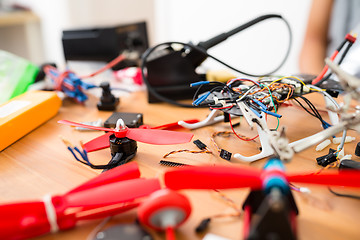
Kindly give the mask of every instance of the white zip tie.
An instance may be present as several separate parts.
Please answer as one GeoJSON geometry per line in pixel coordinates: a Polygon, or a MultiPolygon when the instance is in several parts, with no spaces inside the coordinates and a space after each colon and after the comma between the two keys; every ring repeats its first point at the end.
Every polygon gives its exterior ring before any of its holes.
{"type": "Polygon", "coordinates": [[[42,200],[43,200],[45,208],[47,219],[50,225],[50,229],[51,233],[55,233],[59,231],[59,227],[57,223],[57,218],[56,211],[52,202],[52,198],[51,195],[48,194],[44,196],[42,200]]]}

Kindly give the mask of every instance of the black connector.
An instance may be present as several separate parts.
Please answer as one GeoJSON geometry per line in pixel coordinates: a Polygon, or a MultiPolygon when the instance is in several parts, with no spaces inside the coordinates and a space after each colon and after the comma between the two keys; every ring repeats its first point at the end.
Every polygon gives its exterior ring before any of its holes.
{"type": "Polygon", "coordinates": [[[202,142],[198,139],[196,140],[194,140],[193,143],[201,150],[206,150],[207,146],[202,142]]]}
{"type": "Polygon", "coordinates": [[[207,228],[211,220],[211,218],[206,218],[205,220],[204,218],[196,228],[195,231],[196,233],[200,233],[204,232],[207,228]]]}
{"type": "Polygon", "coordinates": [[[232,154],[232,153],[227,151],[223,149],[221,149],[220,153],[220,157],[228,161],[230,161],[232,154]]]}
{"type": "Polygon", "coordinates": [[[329,151],[329,153],[323,156],[316,158],[317,162],[317,164],[322,166],[325,167],[331,163],[335,162],[337,159],[337,155],[336,150],[330,148],[329,151]]]}

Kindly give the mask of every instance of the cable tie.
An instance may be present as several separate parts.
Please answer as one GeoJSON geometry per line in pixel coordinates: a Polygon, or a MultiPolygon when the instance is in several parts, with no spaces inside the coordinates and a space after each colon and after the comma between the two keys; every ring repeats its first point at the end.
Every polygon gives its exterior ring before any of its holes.
{"type": "Polygon", "coordinates": [[[57,223],[57,217],[55,208],[52,202],[52,198],[51,195],[48,194],[44,196],[42,200],[43,200],[46,214],[47,219],[50,225],[50,229],[51,233],[55,233],[59,231],[59,227],[57,223]]]}

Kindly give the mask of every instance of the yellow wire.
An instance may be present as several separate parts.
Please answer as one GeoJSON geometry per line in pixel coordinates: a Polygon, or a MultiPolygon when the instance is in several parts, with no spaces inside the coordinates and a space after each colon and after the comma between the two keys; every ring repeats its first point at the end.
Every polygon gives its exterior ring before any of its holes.
{"type": "MultiPolygon", "coordinates": [[[[295,79],[297,80],[305,86],[307,85],[302,81],[302,80],[297,77],[293,76],[285,76],[283,77],[282,77],[273,81],[269,84],[269,86],[278,81],[280,81],[284,79],[291,78],[295,79]]],[[[311,88],[309,88],[310,90],[317,91],[325,91],[324,89],[320,90],[311,88]]]]}

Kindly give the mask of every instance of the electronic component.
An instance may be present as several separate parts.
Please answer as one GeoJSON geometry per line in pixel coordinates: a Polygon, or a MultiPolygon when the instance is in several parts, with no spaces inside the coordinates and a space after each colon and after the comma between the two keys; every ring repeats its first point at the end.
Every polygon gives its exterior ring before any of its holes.
{"type": "Polygon", "coordinates": [[[201,42],[196,45],[191,43],[171,42],[162,43],[155,46],[144,53],[142,57],[142,74],[144,83],[147,85],[148,95],[148,99],[151,104],[153,102],[164,101],[175,105],[188,107],[192,105],[180,103],[174,100],[191,98],[195,93],[194,89],[189,88],[189,84],[199,81],[205,80],[204,75],[196,73],[196,68],[209,57],[214,59],[224,65],[239,73],[251,76],[259,76],[269,75],[277,70],[284,63],[288,56],[291,45],[291,29],[287,22],[282,16],[274,14],[267,14],[256,18],[230,31],[218,35],[206,41],[201,42]],[[207,53],[207,50],[237,33],[250,27],[258,23],[271,18],[275,18],[284,21],[289,31],[289,45],[284,58],[279,67],[268,73],[256,74],[246,73],[228,65],[207,53]],[[145,67],[147,71],[145,72],[145,67]]]}
{"type": "Polygon", "coordinates": [[[127,127],[132,128],[137,128],[142,125],[143,125],[143,114],[139,113],[132,113],[118,112],[114,112],[104,123],[104,127],[109,128],[115,128],[117,120],[120,119],[122,119],[127,127]]]}
{"type": "Polygon", "coordinates": [[[112,27],[65,30],[62,34],[62,38],[65,60],[96,61],[110,61],[119,55],[119,53],[123,53],[126,51],[137,56],[137,59],[131,60],[126,60],[114,66],[114,69],[118,69],[133,66],[137,66],[136,60],[138,60],[148,47],[148,39],[146,26],[145,22],[136,23],[112,27]]]}
{"type": "Polygon", "coordinates": [[[118,105],[119,103],[119,98],[115,97],[111,92],[110,88],[110,84],[108,82],[104,82],[100,84],[100,88],[102,88],[102,95],[98,104],[97,103],[97,107],[99,110],[108,111],[114,111],[118,105]]]}
{"type": "Polygon", "coordinates": [[[207,146],[202,142],[198,139],[196,140],[194,140],[193,143],[201,150],[206,150],[207,146]]]}
{"type": "Polygon", "coordinates": [[[164,166],[173,167],[178,167],[189,166],[188,164],[180,163],[171,161],[161,160],[160,160],[159,164],[164,166]]]}
{"type": "Polygon", "coordinates": [[[337,159],[337,151],[331,148],[329,149],[329,153],[323,156],[316,158],[317,164],[322,166],[325,167],[331,163],[336,161],[337,159]]]}
{"type": "Polygon", "coordinates": [[[231,159],[232,153],[227,151],[223,149],[221,149],[220,153],[220,157],[228,161],[232,160],[231,159]]]}
{"type": "Polygon", "coordinates": [[[12,99],[4,104],[0,105],[0,151],[19,139],[57,114],[62,102],[55,92],[43,91],[29,91],[12,99]]]}

